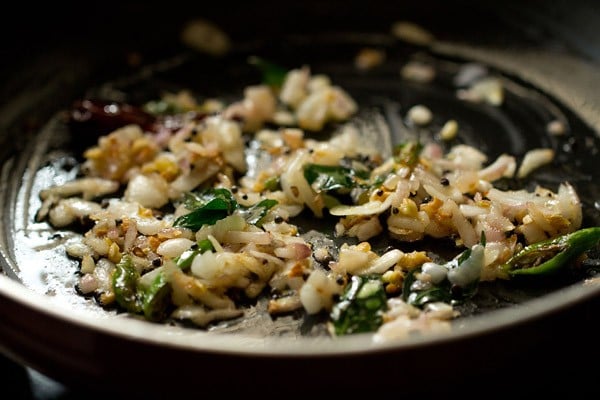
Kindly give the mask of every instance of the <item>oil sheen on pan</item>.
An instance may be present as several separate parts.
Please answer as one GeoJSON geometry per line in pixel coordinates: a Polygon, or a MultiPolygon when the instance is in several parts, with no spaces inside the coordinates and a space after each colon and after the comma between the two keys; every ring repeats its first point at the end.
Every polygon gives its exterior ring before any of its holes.
{"type": "Polygon", "coordinates": [[[346,43],[339,52],[328,52],[331,43],[292,42],[285,53],[251,53],[219,48],[169,59],[128,76],[89,89],[87,96],[56,115],[37,135],[15,202],[13,275],[29,287],[99,315],[112,314],[195,329],[260,335],[336,337],[368,332],[376,342],[402,339],[410,335],[452,331],[455,322],[532,299],[570,285],[594,281],[600,232],[594,201],[598,173],[592,162],[599,149],[596,133],[552,97],[515,77],[480,63],[421,51],[407,52],[406,40],[419,47],[426,37],[404,27],[397,38],[369,44],[346,43]]]}

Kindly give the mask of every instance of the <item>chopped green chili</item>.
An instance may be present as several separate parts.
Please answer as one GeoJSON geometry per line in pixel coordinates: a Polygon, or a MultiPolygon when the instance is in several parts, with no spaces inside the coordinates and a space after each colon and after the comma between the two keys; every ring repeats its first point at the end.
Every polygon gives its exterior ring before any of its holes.
{"type": "Polygon", "coordinates": [[[335,304],[331,312],[331,317],[334,329],[336,335],[341,335],[365,332],[371,332],[377,330],[383,322],[383,313],[387,308],[387,299],[380,275],[362,276],[354,275],[345,290],[339,302],[335,304]]]}

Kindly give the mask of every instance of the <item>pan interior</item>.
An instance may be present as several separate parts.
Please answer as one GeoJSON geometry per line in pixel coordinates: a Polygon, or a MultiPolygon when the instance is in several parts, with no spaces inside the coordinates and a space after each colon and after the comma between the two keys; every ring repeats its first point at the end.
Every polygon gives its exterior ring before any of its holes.
{"type": "MultiPolygon", "coordinates": [[[[327,74],[357,100],[362,111],[353,121],[369,139],[375,140],[383,153],[390,152],[393,146],[416,136],[424,141],[438,140],[438,133],[446,121],[453,119],[461,126],[458,137],[444,146],[464,143],[480,149],[492,160],[504,152],[521,159],[529,149],[542,147],[555,149],[556,157],[552,164],[536,171],[526,181],[508,180],[501,183],[506,188],[533,188],[538,184],[555,191],[564,180],[572,184],[582,200],[585,226],[599,226],[600,173],[594,164],[600,148],[600,140],[594,130],[560,100],[518,76],[478,62],[503,83],[505,98],[501,107],[457,99],[456,73],[465,65],[474,61],[456,55],[440,53],[394,40],[385,34],[359,38],[337,35],[308,37],[292,36],[278,44],[242,46],[221,59],[190,51],[183,51],[163,59],[158,59],[86,88],[79,96],[138,104],[157,98],[165,91],[189,90],[200,98],[217,97],[226,100],[239,99],[245,86],[260,83],[261,75],[248,61],[249,56],[257,55],[290,69],[308,65],[314,73],[327,74]],[[433,82],[422,83],[401,79],[399,71],[408,61],[418,61],[434,67],[437,76],[433,82]],[[365,46],[384,50],[387,58],[383,64],[367,71],[357,70],[353,63],[355,55],[365,46]],[[424,128],[408,127],[405,117],[407,110],[418,104],[425,105],[433,111],[433,122],[424,128]],[[547,126],[553,121],[562,121],[568,130],[559,136],[548,133],[547,126]]],[[[117,315],[114,311],[101,309],[94,301],[77,295],[74,288],[77,281],[77,262],[65,257],[64,246],[77,234],[67,230],[54,230],[45,223],[36,223],[33,218],[40,206],[39,191],[51,183],[58,184],[76,176],[82,150],[96,141],[98,134],[74,131],[64,122],[67,108],[63,107],[41,126],[33,128],[24,142],[16,144],[19,151],[3,160],[3,186],[5,190],[2,238],[5,273],[22,282],[26,287],[64,302],[67,307],[85,311],[98,316],[117,315]]],[[[573,285],[580,285],[587,276],[572,272],[558,279],[529,282],[517,280],[482,284],[476,297],[460,308],[461,315],[468,318],[514,306],[573,285]]],[[[299,313],[273,318],[266,313],[267,298],[248,305],[244,318],[215,324],[208,329],[212,332],[264,336],[290,337],[327,335],[323,317],[306,318],[299,313]]],[[[406,251],[424,249],[444,257],[450,257],[455,250],[445,241],[426,241],[416,244],[399,243],[383,237],[373,244],[379,251],[391,245],[406,251]]],[[[324,234],[332,239],[332,222],[301,216],[296,222],[304,233],[318,239],[324,234]]],[[[597,251],[587,262],[591,265],[599,263],[597,251]]]]}

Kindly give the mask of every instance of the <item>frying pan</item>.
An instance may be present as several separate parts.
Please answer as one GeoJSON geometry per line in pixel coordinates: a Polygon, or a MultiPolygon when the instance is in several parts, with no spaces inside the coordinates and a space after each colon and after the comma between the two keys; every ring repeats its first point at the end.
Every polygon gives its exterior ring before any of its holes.
{"type": "MultiPolygon", "coordinates": [[[[401,111],[416,103],[428,103],[440,121],[454,116],[465,122],[460,139],[493,155],[507,150],[518,155],[535,146],[553,146],[560,150],[560,161],[534,179],[551,185],[568,178],[583,195],[585,225],[599,225],[598,145],[598,50],[592,18],[599,13],[593,4],[491,2],[485,5],[474,2],[369,2],[368,6],[333,1],[290,4],[268,1],[224,7],[173,3],[158,6],[127,2],[114,6],[52,5],[53,17],[33,16],[27,26],[4,24],[5,36],[15,38],[4,46],[2,72],[4,80],[0,113],[2,176],[0,245],[4,275],[0,281],[0,347],[7,356],[76,388],[89,388],[102,393],[173,394],[195,392],[195,385],[208,392],[262,393],[266,390],[306,393],[338,387],[338,393],[360,389],[401,394],[466,393],[477,387],[508,394],[515,380],[525,380],[525,390],[562,389],[564,364],[580,362],[573,354],[598,355],[597,347],[589,345],[599,332],[593,323],[593,313],[598,307],[600,288],[574,280],[558,285],[508,286],[501,284],[485,289],[480,296],[481,308],[448,335],[418,337],[377,347],[363,335],[332,340],[309,336],[301,320],[271,321],[257,318],[247,331],[203,332],[156,325],[105,314],[75,298],[65,304],[61,287],[52,277],[71,276],[73,265],[50,252],[40,259],[36,256],[46,233],[37,231],[38,241],[22,235],[29,227],[39,176],[34,174],[53,159],[76,154],[96,137],[61,128],[61,116],[76,100],[90,95],[139,103],[165,89],[188,87],[207,95],[229,96],[260,77],[244,60],[255,52],[291,68],[306,64],[331,76],[367,105],[382,108],[381,97],[395,99],[401,111]],[[448,81],[436,86],[407,85],[398,81],[399,66],[416,55],[450,70],[463,62],[482,62],[513,85],[503,111],[487,108],[471,109],[455,101],[448,81]],[[187,20],[200,17],[213,21],[229,34],[235,47],[226,58],[216,58],[185,48],[178,36],[187,20]],[[389,27],[397,20],[415,21],[431,31],[437,40],[429,47],[390,38],[389,27]],[[377,73],[360,75],[352,67],[353,55],[363,46],[384,48],[391,57],[377,73]],[[571,135],[563,140],[547,136],[543,123],[557,112],[568,121],[571,135]]],[[[570,384],[593,376],[583,369],[570,384]]]]}

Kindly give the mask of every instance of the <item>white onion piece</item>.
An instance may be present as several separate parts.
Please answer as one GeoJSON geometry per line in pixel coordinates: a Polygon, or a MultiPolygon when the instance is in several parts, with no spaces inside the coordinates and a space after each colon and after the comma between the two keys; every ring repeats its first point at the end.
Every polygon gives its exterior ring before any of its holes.
{"type": "Polygon", "coordinates": [[[429,124],[433,118],[433,114],[428,107],[421,105],[415,105],[408,110],[407,114],[407,118],[413,123],[417,125],[422,126],[429,124]]]}
{"type": "Polygon", "coordinates": [[[339,255],[337,263],[331,263],[330,268],[334,271],[341,274],[347,273],[352,274],[358,274],[362,271],[369,265],[375,254],[371,252],[367,252],[354,248],[349,247],[341,249],[339,255]]]}
{"type": "Polygon", "coordinates": [[[179,256],[185,251],[192,247],[195,242],[189,239],[183,238],[174,238],[162,242],[157,248],[156,253],[165,257],[174,258],[179,256]]]}
{"type": "Polygon", "coordinates": [[[361,205],[351,206],[353,205],[341,205],[335,206],[330,209],[330,214],[336,216],[364,215],[370,215],[379,214],[383,212],[389,208],[392,204],[393,196],[388,196],[385,201],[373,200],[361,205]]]}
{"type": "Polygon", "coordinates": [[[136,202],[147,208],[154,208],[158,209],[168,203],[169,199],[168,192],[168,184],[164,178],[157,174],[149,176],[138,174],[129,181],[127,188],[125,191],[125,201],[136,202]]]}
{"type": "Polygon", "coordinates": [[[216,257],[214,253],[208,251],[194,257],[191,266],[191,271],[193,275],[203,279],[209,280],[213,278],[218,272],[219,268],[219,264],[216,257]]]}
{"type": "Polygon", "coordinates": [[[281,186],[283,191],[289,200],[298,204],[305,204],[314,212],[316,216],[322,216],[322,208],[315,203],[316,194],[310,186],[304,177],[304,165],[309,162],[309,154],[303,150],[299,150],[295,156],[291,159],[286,167],[285,171],[281,176],[281,186]]]}
{"type": "Polygon", "coordinates": [[[115,268],[115,264],[105,258],[98,259],[98,261],[94,270],[93,275],[95,278],[99,289],[103,292],[107,292],[112,291],[112,280],[113,272],[115,268]]]}
{"type": "Polygon", "coordinates": [[[81,293],[86,294],[90,293],[94,291],[98,288],[98,283],[95,276],[94,275],[90,273],[85,273],[79,280],[78,284],[78,288],[81,293]]]}
{"type": "Polygon", "coordinates": [[[105,240],[92,235],[85,237],[83,239],[84,244],[88,246],[91,250],[99,255],[103,255],[104,256],[108,254],[109,248],[109,243],[105,240]]]}
{"type": "Polygon", "coordinates": [[[56,206],[49,211],[49,220],[52,225],[57,228],[64,227],[74,223],[77,219],[81,219],[89,216],[102,210],[100,204],[78,198],[69,198],[67,199],[63,199],[58,202],[56,206]]]}
{"type": "Polygon", "coordinates": [[[564,183],[559,186],[557,196],[559,203],[560,213],[572,223],[571,228],[573,231],[578,229],[581,227],[582,219],[582,215],[581,202],[573,186],[568,183],[564,183]]]}
{"type": "Polygon", "coordinates": [[[84,243],[78,241],[73,243],[68,244],[65,249],[68,255],[72,257],[82,259],[84,256],[93,254],[93,250],[88,246],[84,243]]]}
{"type": "Polygon", "coordinates": [[[478,171],[479,178],[485,180],[490,181],[494,181],[503,177],[511,178],[514,174],[516,169],[516,162],[515,157],[504,154],[502,154],[491,164],[482,170],[478,171]]]}
{"type": "Polygon", "coordinates": [[[333,305],[333,294],[341,294],[342,287],[336,283],[335,279],[333,279],[321,270],[313,270],[305,283],[300,290],[300,299],[304,308],[308,314],[315,314],[324,309],[329,311],[333,305]]]}
{"type": "Polygon", "coordinates": [[[119,183],[115,181],[99,178],[89,177],[91,178],[82,178],[67,182],[61,185],[42,190],[40,192],[40,197],[43,201],[51,196],[57,196],[65,198],[80,194],[86,200],[112,193],[118,190],[119,186],[119,183]]]}
{"type": "Polygon", "coordinates": [[[278,314],[285,313],[296,310],[302,307],[302,303],[300,299],[299,295],[289,295],[291,296],[286,296],[275,299],[270,300],[268,306],[268,310],[269,314],[274,315],[278,314]]]}
{"type": "Polygon", "coordinates": [[[286,259],[290,259],[299,260],[307,258],[311,255],[311,250],[309,246],[305,244],[301,243],[292,243],[282,247],[276,248],[273,253],[278,257],[286,259]]]}
{"type": "Polygon", "coordinates": [[[271,238],[268,232],[255,232],[233,231],[228,231],[224,236],[223,242],[228,243],[238,243],[242,244],[247,243],[251,243],[263,245],[267,245],[271,243],[271,238]]]}
{"type": "Polygon", "coordinates": [[[189,320],[199,326],[205,326],[214,321],[225,320],[239,317],[243,315],[243,310],[232,308],[227,308],[207,310],[202,306],[196,305],[185,305],[176,309],[171,316],[176,319],[189,320]]]}
{"type": "Polygon", "coordinates": [[[550,163],[554,158],[554,149],[535,149],[528,151],[525,155],[517,173],[517,178],[523,178],[529,175],[533,171],[538,168],[542,166],[550,163]]]}
{"type": "Polygon", "coordinates": [[[430,302],[432,303],[427,303],[424,309],[428,317],[443,320],[449,320],[455,317],[456,313],[451,305],[443,302],[430,302]]]}
{"type": "Polygon", "coordinates": [[[452,222],[454,226],[457,230],[465,246],[470,247],[474,245],[478,242],[479,238],[476,234],[475,231],[470,223],[462,213],[455,202],[449,199],[442,207],[450,211],[451,215],[452,222]]]}
{"type": "Polygon", "coordinates": [[[374,273],[377,274],[382,274],[388,270],[396,265],[403,255],[404,253],[396,248],[385,253],[380,257],[372,261],[366,270],[361,275],[374,273]]]}
{"type": "Polygon", "coordinates": [[[482,152],[478,150],[471,146],[460,144],[452,147],[446,157],[447,159],[452,161],[456,166],[458,168],[462,169],[466,169],[479,170],[483,164],[487,161],[487,156],[482,152]]]}
{"type": "Polygon", "coordinates": [[[292,107],[293,108],[297,108],[300,104],[308,95],[307,86],[310,75],[310,71],[308,67],[304,67],[301,69],[294,69],[289,71],[286,75],[279,94],[279,98],[283,103],[292,107]]]}
{"type": "Polygon", "coordinates": [[[490,212],[489,208],[485,207],[476,206],[476,205],[465,204],[461,204],[459,207],[460,210],[463,215],[468,218],[471,218],[482,215],[487,214],[490,212]]]}

